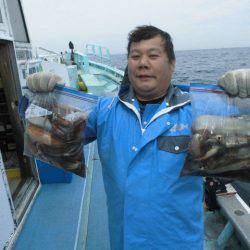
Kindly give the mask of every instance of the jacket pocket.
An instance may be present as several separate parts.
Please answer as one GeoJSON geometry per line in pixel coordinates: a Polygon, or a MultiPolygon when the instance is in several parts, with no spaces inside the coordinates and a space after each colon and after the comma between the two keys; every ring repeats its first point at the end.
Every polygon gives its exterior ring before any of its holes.
{"type": "Polygon", "coordinates": [[[157,139],[157,143],[158,149],[166,151],[172,153],[176,154],[186,152],[188,149],[191,139],[192,138],[188,135],[181,135],[179,136],[159,136],[157,139]]]}
{"type": "Polygon", "coordinates": [[[167,178],[169,181],[170,186],[180,178],[180,173],[183,167],[186,157],[191,137],[187,135],[181,135],[177,136],[161,136],[157,138],[157,168],[161,176],[167,178]],[[170,181],[171,179],[173,182],[170,181]]]}

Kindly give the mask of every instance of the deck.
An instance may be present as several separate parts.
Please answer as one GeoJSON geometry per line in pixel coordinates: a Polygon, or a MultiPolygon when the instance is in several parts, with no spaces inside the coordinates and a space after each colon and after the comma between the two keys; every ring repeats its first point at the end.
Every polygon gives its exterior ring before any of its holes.
{"type": "MultiPolygon", "coordinates": [[[[78,227],[85,185],[85,179],[75,175],[73,174],[72,183],[43,184],[24,225],[20,235],[14,247],[15,250],[45,250],[43,249],[52,250],[56,249],[65,250],[74,249],[78,227]]],[[[90,161],[90,146],[85,147],[85,156],[88,156],[87,161],[90,161]]]]}

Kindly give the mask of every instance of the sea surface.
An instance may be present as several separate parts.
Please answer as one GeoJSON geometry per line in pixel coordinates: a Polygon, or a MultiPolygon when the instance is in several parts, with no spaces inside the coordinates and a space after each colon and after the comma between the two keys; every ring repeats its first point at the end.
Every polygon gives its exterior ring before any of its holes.
{"type": "MultiPolygon", "coordinates": [[[[219,77],[229,70],[244,68],[250,68],[250,47],[243,48],[232,48],[212,49],[196,50],[176,51],[176,69],[173,78],[172,82],[182,84],[188,84],[192,82],[205,83],[216,83],[219,77]]],[[[118,55],[112,55],[111,57],[112,65],[120,69],[124,70],[127,63],[127,59],[125,54],[120,54],[118,55]]]]}

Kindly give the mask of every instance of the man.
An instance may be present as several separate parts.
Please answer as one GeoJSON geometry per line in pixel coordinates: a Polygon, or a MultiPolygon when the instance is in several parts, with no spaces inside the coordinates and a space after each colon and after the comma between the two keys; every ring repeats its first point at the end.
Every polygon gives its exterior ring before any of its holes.
{"type": "Polygon", "coordinates": [[[170,84],[175,65],[175,58],[171,39],[168,34],[150,26],[138,28],[130,34],[128,48],[128,76],[131,84],[123,84],[118,97],[114,98],[112,102],[110,97],[100,99],[95,111],[90,115],[86,132],[88,138],[97,138],[99,154],[103,169],[103,174],[107,196],[111,245],[112,249],[179,249],[189,247],[193,249],[202,249],[203,236],[202,179],[198,177],[179,177],[185,158],[189,140],[191,121],[191,116],[189,96],[170,84]],[[177,127],[183,127],[182,131],[177,127]]]}
{"type": "MultiPolygon", "coordinates": [[[[202,198],[203,194],[202,177],[179,177],[181,172],[187,152],[192,121],[190,100],[188,94],[171,85],[171,80],[175,65],[175,58],[172,41],[169,34],[153,26],[142,26],[137,28],[129,34],[128,53],[128,80],[124,81],[117,97],[104,97],[100,99],[95,109],[89,116],[85,133],[87,143],[97,139],[99,154],[103,169],[103,175],[108,207],[110,239],[111,249],[203,249],[203,213],[202,198]]],[[[224,77],[221,81],[226,89],[228,82],[228,77],[224,77]]],[[[32,76],[27,83],[32,82],[32,76]]],[[[234,80],[230,78],[230,84],[234,80]]]]}

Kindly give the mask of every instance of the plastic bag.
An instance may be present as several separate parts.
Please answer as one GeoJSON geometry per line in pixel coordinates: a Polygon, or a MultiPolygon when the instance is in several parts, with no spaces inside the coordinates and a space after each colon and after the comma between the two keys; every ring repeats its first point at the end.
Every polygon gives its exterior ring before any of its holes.
{"type": "Polygon", "coordinates": [[[83,147],[84,139],[84,129],[88,114],[92,109],[95,103],[90,101],[86,98],[68,92],[55,90],[49,93],[33,93],[27,90],[25,95],[29,100],[29,105],[25,113],[25,125],[24,148],[24,154],[28,156],[33,156],[38,159],[46,162],[83,177],[85,176],[85,168],[83,147]]]}
{"type": "Polygon", "coordinates": [[[216,85],[210,85],[192,84],[190,88],[190,93],[193,113],[192,136],[188,155],[183,169],[181,175],[192,175],[218,177],[233,180],[250,181],[250,98],[246,98],[230,97],[225,93],[216,85]]]}

